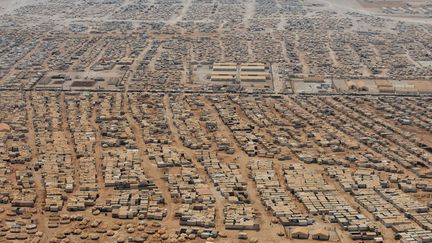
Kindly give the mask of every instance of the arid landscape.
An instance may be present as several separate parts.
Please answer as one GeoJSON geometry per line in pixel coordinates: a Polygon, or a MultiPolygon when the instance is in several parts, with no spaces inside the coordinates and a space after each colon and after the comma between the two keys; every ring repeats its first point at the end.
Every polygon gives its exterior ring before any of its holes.
{"type": "Polygon", "coordinates": [[[50,243],[83,242],[236,242],[240,243],[295,242],[432,242],[432,1],[374,0],[39,0],[23,1],[0,0],[0,242],[33,242],[50,243]]]}

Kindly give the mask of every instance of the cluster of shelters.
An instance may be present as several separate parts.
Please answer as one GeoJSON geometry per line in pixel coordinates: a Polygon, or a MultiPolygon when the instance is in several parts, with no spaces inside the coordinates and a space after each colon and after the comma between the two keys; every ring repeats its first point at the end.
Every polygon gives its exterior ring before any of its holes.
{"type": "Polygon", "coordinates": [[[180,219],[180,225],[189,226],[195,226],[207,228],[214,228],[215,226],[216,211],[215,206],[215,198],[210,189],[203,179],[199,175],[197,171],[193,166],[189,167],[183,166],[178,174],[167,174],[167,181],[170,189],[170,193],[172,198],[179,201],[181,205],[174,215],[180,219]]]}
{"type": "Polygon", "coordinates": [[[250,161],[249,164],[250,175],[255,182],[261,199],[263,204],[268,210],[272,212],[273,216],[277,217],[282,225],[287,226],[294,226],[292,225],[303,226],[313,224],[314,219],[306,214],[301,212],[295,204],[291,194],[287,191],[280,184],[273,166],[273,162],[270,160],[255,159],[250,161]]]}
{"type": "Polygon", "coordinates": [[[358,170],[353,172],[344,168],[336,167],[330,167],[325,169],[329,175],[337,180],[342,187],[347,188],[346,184],[351,184],[350,189],[351,194],[358,204],[374,215],[377,220],[386,227],[391,229],[395,232],[396,238],[400,238],[402,242],[407,241],[411,238],[416,238],[422,241],[430,239],[432,233],[431,228],[431,217],[428,206],[419,202],[412,197],[398,189],[393,188],[389,188],[389,182],[381,179],[374,173],[370,171],[358,170]],[[368,180],[358,180],[359,175],[368,178],[368,180]]]}
{"type": "Polygon", "coordinates": [[[33,207],[37,196],[34,184],[33,173],[29,167],[20,167],[14,170],[11,166],[16,164],[21,165],[28,163],[32,158],[32,148],[28,145],[29,139],[29,132],[27,125],[25,110],[26,106],[24,94],[12,92],[5,94],[0,103],[2,112],[0,116],[0,163],[0,176],[1,180],[0,187],[0,203],[11,203],[13,208],[28,207],[33,207]],[[15,176],[13,181],[11,176],[15,176]]]}
{"type": "Polygon", "coordinates": [[[283,170],[288,189],[293,192],[298,199],[303,203],[311,214],[318,215],[327,215],[330,222],[337,223],[342,227],[349,232],[353,240],[371,240],[380,237],[380,233],[375,225],[371,222],[362,214],[350,206],[346,200],[338,195],[339,194],[334,186],[325,182],[321,174],[318,174],[316,171],[306,170],[305,167],[299,164],[293,164],[283,170]]]}
{"type": "Polygon", "coordinates": [[[33,174],[31,170],[27,170],[25,171],[16,171],[15,174],[16,179],[19,190],[17,194],[12,196],[12,200],[11,203],[13,207],[33,207],[35,203],[36,199],[36,195],[34,183],[33,174]]]}
{"type": "Polygon", "coordinates": [[[149,189],[145,189],[136,191],[126,190],[115,191],[112,196],[105,200],[105,205],[96,205],[93,209],[93,214],[98,215],[99,213],[103,213],[110,212],[113,218],[126,219],[133,219],[137,217],[140,219],[148,219],[161,220],[165,217],[167,213],[166,209],[164,209],[159,205],[164,203],[164,199],[161,192],[158,191],[153,188],[149,187],[149,189]]]}
{"type": "Polygon", "coordinates": [[[427,97],[423,98],[415,98],[415,99],[396,97],[382,97],[379,99],[365,99],[365,102],[374,110],[378,110],[384,113],[383,117],[388,120],[393,120],[395,123],[403,125],[411,125],[428,132],[432,132],[432,125],[428,124],[428,119],[432,119],[432,115],[428,111],[428,105],[431,100],[427,97]]]}
{"type": "Polygon", "coordinates": [[[224,207],[224,217],[225,229],[250,230],[255,230],[259,229],[259,225],[257,222],[257,216],[256,211],[252,206],[248,194],[246,181],[240,172],[238,163],[232,162],[227,164],[222,162],[217,158],[216,154],[208,151],[201,150],[196,153],[198,160],[203,166],[215,187],[227,201],[227,203],[224,207]]]}
{"type": "MultiPolygon", "coordinates": [[[[203,149],[208,150],[211,146],[211,141],[208,137],[205,130],[200,128],[200,124],[199,120],[195,116],[195,112],[192,110],[182,101],[183,97],[181,96],[171,96],[170,99],[170,104],[173,114],[173,118],[175,126],[177,127],[180,138],[184,146],[193,149],[203,149]]],[[[203,104],[200,105],[203,106],[203,104]]]]}
{"type": "Polygon", "coordinates": [[[74,172],[73,160],[75,160],[70,142],[67,138],[66,131],[62,125],[65,114],[60,106],[60,94],[50,93],[46,93],[46,96],[32,95],[31,100],[33,104],[33,128],[34,126],[38,158],[38,162],[36,162],[36,166],[40,168],[44,174],[43,179],[46,194],[44,210],[54,212],[62,210],[64,201],[67,197],[66,193],[73,192],[76,184],[73,174],[74,172]]]}
{"type": "Polygon", "coordinates": [[[184,153],[181,153],[171,146],[163,147],[159,145],[150,144],[147,148],[147,155],[150,160],[154,161],[158,168],[172,167],[185,166],[189,166],[193,163],[192,162],[191,158],[184,153]]]}
{"type": "Polygon", "coordinates": [[[378,190],[377,191],[382,197],[396,207],[400,211],[405,214],[405,216],[411,219],[420,226],[424,229],[429,230],[431,237],[432,235],[432,216],[427,205],[416,200],[412,197],[405,193],[397,189],[390,189],[387,188],[378,190]]]}
{"type": "Polygon", "coordinates": [[[388,123],[384,119],[365,109],[360,106],[356,106],[356,104],[362,102],[361,99],[351,98],[328,98],[308,97],[302,107],[311,113],[319,114],[328,121],[330,125],[345,134],[352,137],[360,143],[368,147],[374,154],[378,154],[382,159],[371,156],[368,159],[372,162],[380,163],[384,160],[390,161],[398,167],[402,166],[410,170],[415,173],[420,177],[428,177],[430,173],[428,166],[430,160],[430,156],[414,142],[412,142],[412,135],[404,132],[403,130],[388,123]],[[421,164],[427,166],[421,169],[416,164],[421,164]],[[357,122],[363,119],[365,122],[357,122]]]}
{"type": "MultiPolygon", "coordinates": [[[[140,191],[146,195],[140,196],[139,203],[147,207],[143,212],[146,212],[145,217],[162,219],[166,212],[160,209],[164,201],[159,190],[156,186],[154,182],[147,177],[141,165],[142,159],[139,154],[136,144],[135,139],[128,121],[122,110],[122,105],[125,97],[118,93],[116,94],[100,94],[98,103],[97,116],[96,120],[98,124],[102,137],[101,142],[103,150],[102,155],[103,172],[105,187],[112,187],[117,190],[127,190],[140,191]]],[[[139,213],[134,208],[136,201],[127,199],[126,208],[121,208],[121,216],[133,217],[139,213]]]]}
{"type": "Polygon", "coordinates": [[[166,113],[163,102],[162,101],[163,97],[159,95],[155,95],[136,93],[131,93],[127,95],[130,102],[130,109],[133,116],[136,122],[140,125],[144,141],[147,144],[167,144],[171,143],[170,131],[168,127],[166,113]]]}
{"type": "Polygon", "coordinates": [[[77,179],[78,187],[78,191],[75,191],[73,196],[69,198],[66,207],[70,211],[81,211],[88,207],[94,206],[96,200],[99,196],[99,191],[97,177],[95,149],[96,145],[96,132],[94,126],[93,127],[96,117],[93,116],[91,104],[94,98],[90,95],[86,95],[81,97],[77,96],[67,96],[65,100],[67,106],[68,114],[67,112],[68,126],[70,131],[77,162],[79,166],[78,171],[79,174],[77,179]]]}
{"type": "Polygon", "coordinates": [[[264,157],[273,158],[279,151],[272,142],[264,138],[264,134],[257,128],[255,128],[253,123],[241,116],[236,108],[237,104],[236,103],[242,101],[236,100],[231,100],[231,98],[224,96],[219,97],[208,97],[217,111],[224,124],[227,125],[236,140],[240,145],[242,150],[250,156],[257,156],[264,157]]]}

